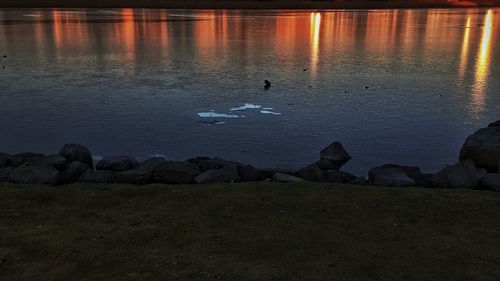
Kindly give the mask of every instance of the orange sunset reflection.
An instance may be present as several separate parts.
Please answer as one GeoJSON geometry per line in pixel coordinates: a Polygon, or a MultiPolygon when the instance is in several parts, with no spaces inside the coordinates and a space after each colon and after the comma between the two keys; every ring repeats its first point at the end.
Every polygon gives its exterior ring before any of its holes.
{"type": "Polygon", "coordinates": [[[491,8],[484,17],[484,20],[480,44],[476,61],[475,71],[474,78],[474,83],[472,89],[471,97],[472,109],[476,114],[482,111],[484,107],[486,91],[486,84],[488,76],[488,72],[490,63],[490,59],[491,41],[493,26],[493,13],[491,8]]]}
{"type": "Polygon", "coordinates": [[[320,34],[321,18],[321,14],[319,13],[311,13],[310,16],[310,30],[311,52],[311,71],[313,75],[315,75],[317,71],[317,66],[319,58],[319,46],[320,34]]]}

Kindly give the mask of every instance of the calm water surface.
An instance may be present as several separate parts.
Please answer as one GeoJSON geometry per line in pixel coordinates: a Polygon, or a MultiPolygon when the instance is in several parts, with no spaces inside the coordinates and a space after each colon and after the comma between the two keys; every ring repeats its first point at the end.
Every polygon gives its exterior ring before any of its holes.
{"type": "Polygon", "coordinates": [[[196,155],[219,156],[267,167],[297,168],[316,160],[320,149],[334,140],[341,141],[354,158],[344,169],[363,175],[369,167],[389,162],[422,166],[428,172],[456,161],[461,144],[469,133],[500,117],[500,9],[341,11],[235,11],[205,10],[201,11],[127,9],[105,10],[82,9],[78,10],[0,10],[0,55],[8,58],[0,58],[0,150],[11,153],[25,151],[55,152],[66,142],[83,143],[100,156],[126,154],[144,157],[160,154],[172,159],[184,159],[196,155]],[[264,78],[272,81],[272,88],[264,90],[264,78]]]}

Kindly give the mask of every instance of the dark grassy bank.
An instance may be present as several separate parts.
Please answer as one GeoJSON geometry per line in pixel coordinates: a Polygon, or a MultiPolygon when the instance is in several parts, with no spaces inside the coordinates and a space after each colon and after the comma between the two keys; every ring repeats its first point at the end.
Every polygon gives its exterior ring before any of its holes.
{"type": "Polygon", "coordinates": [[[0,280],[489,280],[498,280],[500,273],[500,193],[473,190],[365,187],[344,185],[303,183],[297,184],[250,183],[178,186],[155,185],[145,186],[105,185],[31,186],[0,184],[0,280]]]}
{"type": "Polygon", "coordinates": [[[430,0],[412,1],[404,1],[400,0],[390,1],[368,1],[364,0],[354,1],[318,1],[296,0],[207,0],[200,1],[198,0],[69,0],[1,0],[0,7],[49,7],[72,8],[121,8],[125,7],[144,8],[165,8],[188,9],[348,9],[403,8],[447,8],[451,7],[476,5],[485,6],[498,6],[500,1],[496,0],[472,2],[467,1],[451,3],[445,0],[435,1],[430,0]]]}

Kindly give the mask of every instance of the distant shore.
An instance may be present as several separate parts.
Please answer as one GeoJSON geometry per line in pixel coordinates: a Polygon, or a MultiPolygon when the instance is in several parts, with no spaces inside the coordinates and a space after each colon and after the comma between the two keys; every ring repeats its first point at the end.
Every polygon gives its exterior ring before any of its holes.
{"type": "Polygon", "coordinates": [[[293,0],[242,0],[238,1],[232,0],[223,0],[219,1],[213,0],[200,1],[192,0],[142,0],[140,1],[132,0],[27,0],[22,1],[16,0],[2,0],[0,3],[0,8],[158,8],[181,9],[380,9],[403,8],[446,8],[469,7],[491,7],[500,6],[500,0],[493,0],[479,3],[468,1],[459,1],[455,2],[422,0],[418,2],[398,1],[317,1],[293,0]]]}

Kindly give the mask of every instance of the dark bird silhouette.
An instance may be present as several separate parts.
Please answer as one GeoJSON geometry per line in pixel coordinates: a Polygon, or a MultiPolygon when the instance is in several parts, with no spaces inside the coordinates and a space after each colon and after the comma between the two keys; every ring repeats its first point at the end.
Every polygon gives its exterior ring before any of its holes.
{"type": "Polygon", "coordinates": [[[271,82],[267,80],[263,81],[265,82],[265,86],[264,87],[266,90],[270,88],[271,86],[271,82]]]}

